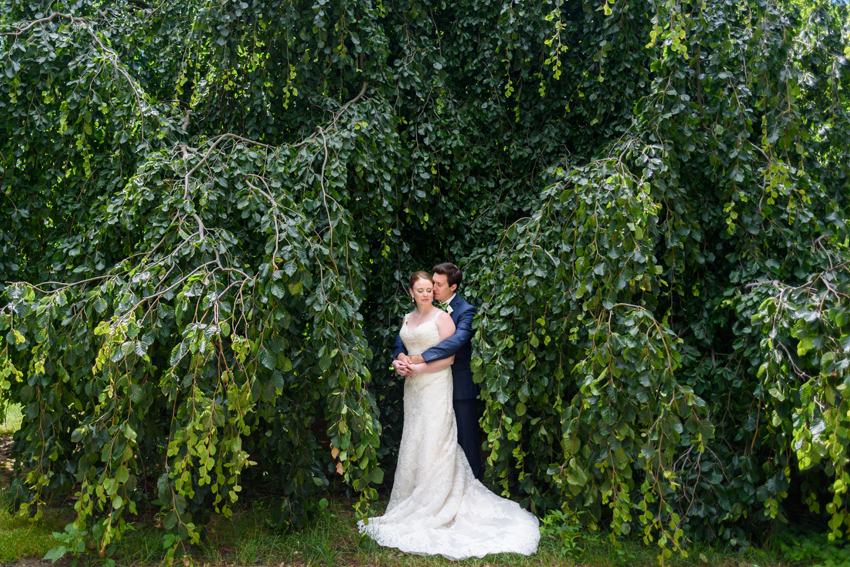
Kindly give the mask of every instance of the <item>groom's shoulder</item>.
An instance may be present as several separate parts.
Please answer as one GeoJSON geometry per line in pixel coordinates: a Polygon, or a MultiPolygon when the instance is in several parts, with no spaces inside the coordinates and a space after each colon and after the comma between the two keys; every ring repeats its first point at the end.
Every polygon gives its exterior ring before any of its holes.
{"type": "Polygon", "coordinates": [[[466,301],[463,297],[458,295],[458,297],[459,301],[460,299],[458,308],[464,310],[470,310],[470,309],[476,312],[477,312],[477,308],[466,301]]]}

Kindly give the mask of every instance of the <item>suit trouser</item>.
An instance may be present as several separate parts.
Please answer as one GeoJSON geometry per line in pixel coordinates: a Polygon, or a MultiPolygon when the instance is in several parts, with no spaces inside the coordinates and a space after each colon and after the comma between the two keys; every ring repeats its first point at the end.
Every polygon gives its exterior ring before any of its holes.
{"type": "Polygon", "coordinates": [[[453,400],[453,405],[456,418],[457,428],[458,442],[465,454],[475,477],[480,480],[482,479],[482,473],[480,453],[479,430],[477,406],[477,399],[473,398],[469,399],[457,399],[453,400]]]}

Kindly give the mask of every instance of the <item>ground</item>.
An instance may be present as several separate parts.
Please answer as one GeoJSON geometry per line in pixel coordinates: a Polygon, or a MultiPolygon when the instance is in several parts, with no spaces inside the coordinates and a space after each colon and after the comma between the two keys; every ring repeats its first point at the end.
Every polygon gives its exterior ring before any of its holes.
{"type": "MultiPolygon", "coordinates": [[[[513,555],[500,555],[454,563],[439,557],[414,556],[379,547],[358,533],[351,499],[338,494],[330,495],[330,505],[310,527],[296,532],[281,533],[271,529],[265,523],[275,499],[259,497],[242,502],[231,520],[216,516],[208,527],[208,537],[190,550],[191,562],[187,556],[186,562],[207,567],[226,567],[248,565],[267,565],[277,567],[432,567],[495,567],[509,565],[528,567],[592,567],[649,566],[658,565],[656,549],[645,546],[638,540],[629,540],[616,547],[604,536],[582,535],[565,546],[553,536],[544,535],[538,553],[530,558],[513,555]]],[[[73,519],[73,510],[68,507],[48,510],[43,519],[35,523],[12,514],[6,505],[0,508],[0,567],[46,567],[54,564],[39,559],[58,542],[51,535],[73,519]]],[[[810,565],[815,561],[786,562],[782,554],[772,549],[739,551],[703,547],[692,549],[688,558],[676,557],[668,564],[686,566],[750,567],[810,565]]],[[[119,565],[146,567],[163,564],[165,555],[162,543],[163,532],[156,527],[156,513],[152,512],[145,516],[117,547],[114,557],[119,565]]],[[[0,501],[9,485],[13,463],[10,458],[11,434],[20,424],[20,412],[14,407],[6,424],[0,424],[0,501]]],[[[79,562],[81,567],[104,565],[104,561],[93,551],[79,562]]],[[[373,514],[380,514],[387,502],[388,493],[373,506],[373,514]]],[[[72,567],[72,559],[65,558],[56,563],[59,567],[72,567]]],[[[179,566],[185,562],[179,559],[175,564],[179,566]]]]}

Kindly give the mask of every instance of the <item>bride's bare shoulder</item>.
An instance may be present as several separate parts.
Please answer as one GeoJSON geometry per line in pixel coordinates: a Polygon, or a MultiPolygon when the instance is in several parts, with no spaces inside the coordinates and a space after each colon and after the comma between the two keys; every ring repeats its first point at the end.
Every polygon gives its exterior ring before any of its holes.
{"type": "Polygon", "coordinates": [[[450,315],[446,312],[441,312],[438,316],[436,320],[438,324],[443,325],[454,327],[454,323],[450,315]]]}

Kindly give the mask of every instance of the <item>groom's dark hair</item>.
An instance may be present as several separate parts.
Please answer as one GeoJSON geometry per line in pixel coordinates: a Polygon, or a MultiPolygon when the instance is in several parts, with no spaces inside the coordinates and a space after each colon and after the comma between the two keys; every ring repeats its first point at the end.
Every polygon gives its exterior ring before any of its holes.
{"type": "Polygon", "coordinates": [[[459,286],[462,281],[462,273],[457,266],[452,263],[444,262],[433,267],[433,272],[437,274],[445,275],[449,286],[455,285],[459,286]]]}

